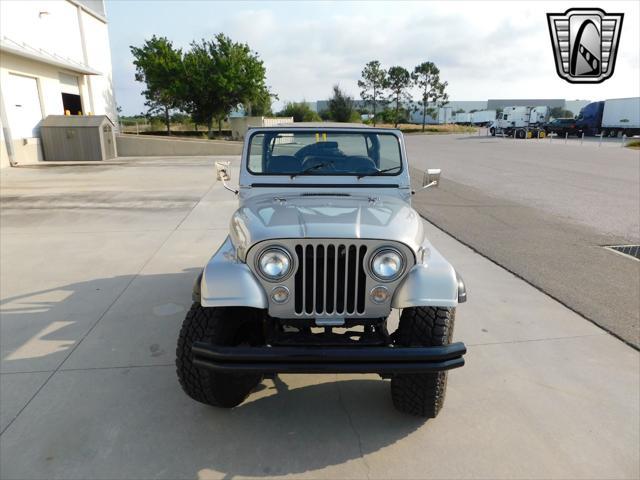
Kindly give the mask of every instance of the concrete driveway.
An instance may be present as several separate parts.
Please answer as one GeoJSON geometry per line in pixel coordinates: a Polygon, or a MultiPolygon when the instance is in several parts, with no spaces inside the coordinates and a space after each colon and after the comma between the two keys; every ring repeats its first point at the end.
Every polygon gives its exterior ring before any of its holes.
{"type": "Polygon", "coordinates": [[[266,380],[244,405],[232,410],[213,409],[192,401],[181,392],[173,367],[175,343],[196,273],[226,236],[228,218],[235,206],[234,196],[214,181],[213,162],[204,158],[129,159],[111,164],[84,166],[49,166],[2,170],[0,373],[0,478],[226,478],[289,476],[299,478],[639,478],[640,366],[638,352],[427,223],[431,240],[463,274],[470,292],[469,302],[459,307],[455,337],[470,346],[465,368],[451,372],[446,404],[439,418],[425,422],[393,411],[387,383],[372,375],[283,375],[276,381],[266,380]]]}

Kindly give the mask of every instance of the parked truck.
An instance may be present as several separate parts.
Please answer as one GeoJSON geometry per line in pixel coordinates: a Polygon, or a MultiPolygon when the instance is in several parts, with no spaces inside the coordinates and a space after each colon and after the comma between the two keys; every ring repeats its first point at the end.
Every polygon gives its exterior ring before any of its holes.
{"type": "Polygon", "coordinates": [[[580,134],[584,134],[588,136],[599,135],[601,132],[602,122],[602,118],[604,107],[604,101],[596,101],[588,104],[582,108],[576,120],[576,127],[580,134]]]}
{"type": "Polygon", "coordinates": [[[488,126],[492,124],[496,119],[496,110],[482,110],[471,113],[471,124],[478,126],[488,126]]]}
{"type": "Polygon", "coordinates": [[[580,132],[586,135],[598,135],[615,137],[624,135],[631,136],[640,134],[640,97],[630,97],[632,98],[610,99],[603,101],[593,102],[583,107],[577,119],[576,125],[580,132]]]}
{"type": "Polygon", "coordinates": [[[502,112],[490,127],[489,131],[492,136],[498,135],[513,136],[522,139],[531,137],[536,138],[544,136],[543,124],[548,120],[550,111],[548,106],[527,107],[523,106],[512,106],[510,107],[505,107],[502,112]]]}
{"type": "Polygon", "coordinates": [[[547,106],[536,106],[530,110],[529,127],[539,128],[549,120],[550,114],[550,108],[547,106]]]}

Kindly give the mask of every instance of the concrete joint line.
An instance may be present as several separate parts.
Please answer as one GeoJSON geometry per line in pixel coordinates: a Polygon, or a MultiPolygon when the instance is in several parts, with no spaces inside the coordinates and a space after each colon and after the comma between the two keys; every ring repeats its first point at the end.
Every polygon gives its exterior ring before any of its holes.
{"type": "Polygon", "coordinates": [[[478,347],[500,345],[521,344],[525,343],[546,342],[568,340],[583,338],[596,337],[603,336],[609,333],[603,330],[601,333],[571,336],[559,337],[553,337],[537,339],[519,340],[515,340],[499,342],[473,343],[467,343],[467,347],[478,347]]]}
{"type": "MultiPolygon", "coordinates": [[[[171,367],[175,366],[175,363],[170,363],[157,364],[141,365],[127,365],[121,366],[99,367],[71,368],[58,370],[61,372],[92,371],[97,370],[114,370],[123,369],[144,368],[167,367],[171,367]]],[[[0,375],[32,374],[39,373],[47,373],[54,372],[51,370],[41,370],[39,371],[26,371],[8,372],[4,372],[0,373],[0,375]]]]}
{"type": "Polygon", "coordinates": [[[369,465],[364,455],[364,450],[363,448],[361,435],[354,425],[352,417],[344,402],[340,386],[340,382],[335,374],[335,383],[337,388],[338,394],[339,403],[341,407],[345,413],[348,419],[349,424],[357,439],[360,457],[366,469],[366,478],[369,479],[371,478],[370,474],[371,470],[369,465]]]}

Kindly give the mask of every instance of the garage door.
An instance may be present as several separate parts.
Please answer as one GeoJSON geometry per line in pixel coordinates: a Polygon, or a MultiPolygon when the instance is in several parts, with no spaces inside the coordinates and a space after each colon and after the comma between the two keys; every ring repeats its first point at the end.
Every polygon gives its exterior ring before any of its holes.
{"type": "Polygon", "coordinates": [[[38,124],[42,119],[42,112],[39,98],[37,82],[35,78],[12,74],[9,74],[9,87],[7,92],[9,116],[11,130],[13,138],[27,138],[37,136],[38,130],[38,124]]]}
{"type": "Polygon", "coordinates": [[[78,80],[78,77],[66,74],[61,72],[59,75],[63,107],[64,113],[69,112],[70,115],[78,115],[82,114],[82,105],[78,80]]]}

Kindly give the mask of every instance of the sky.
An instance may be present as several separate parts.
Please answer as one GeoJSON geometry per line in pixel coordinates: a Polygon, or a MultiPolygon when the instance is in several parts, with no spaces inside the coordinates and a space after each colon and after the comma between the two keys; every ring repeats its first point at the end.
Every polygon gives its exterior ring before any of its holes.
{"type": "Polygon", "coordinates": [[[248,2],[153,0],[106,0],[116,99],[126,116],[144,112],[143,85],[135,81],[130,45],[138,46],[153,35],[166,36],[178,47],[187,49],[192,40],[208,39],[221,32],[240,42],[246,42],[264,62],[267,74],[267,83],[279,99],[274,105],[275,111],[288,101],[313,101],[326,99],[331,95],[332,85],[337,84],[355,98],[359,98],[358,80],[363,67],[369,60],[379,60],[385,68],[399,64],[410,70],[419,63],[432,60],[440,69],[442,78],[447,81],[450,100],[486,100],[490,98],[556,98],[592,100],[640,96],[640,2],[635,0],[596,2],[493,1],[359,2],[270,1],[248,2]],[[557,76],[545,13],[560,13],[575,7],[600,7],[611,13],[625,13],[614,76],[602,83],[595,85],[572,85],[557,76]]]}

